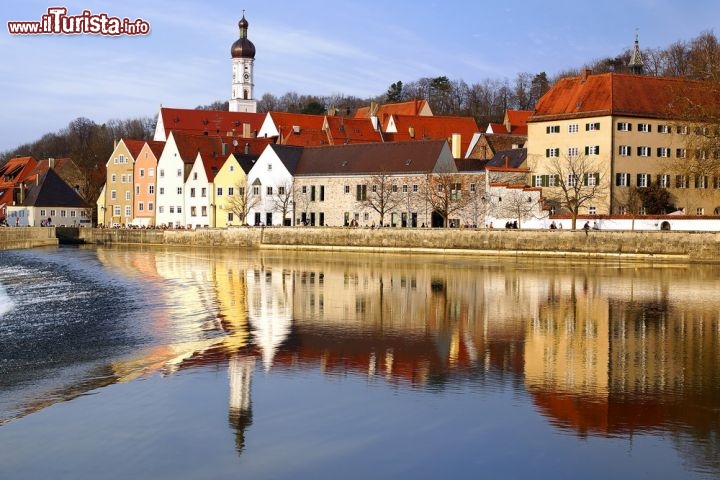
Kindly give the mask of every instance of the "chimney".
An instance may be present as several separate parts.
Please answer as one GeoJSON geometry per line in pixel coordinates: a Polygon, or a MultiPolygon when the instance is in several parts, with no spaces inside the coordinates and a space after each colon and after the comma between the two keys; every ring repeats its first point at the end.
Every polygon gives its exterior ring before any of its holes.
{"type": "Polygon", "coordinates": [[[461,134],[453,133],[451,137],[451,145],[453,158],[462,158],[461,143],[461,134]]]}
{"type": "Polygon", "coordinates": [[[509,168],[510,166],[510,159],[508,155],[504,155],[503,158],[505,166],[505,168],[509,168]]]}
{"type": "Polygon", "coordinates": [[[299,134],[301,131],[301,127],[297,125],[295,125],[291,128],[293,128],[293,133],[295,134],[299,134]]]}
{"type": "Polygon", "coordinates": [[[248,123],[243,123],[243,132],[242,134],[243,138],[250,138],[251,134],[251,125],[248,123]]]}
{"type": "Polygon", "coordinates": [[[245,148],[244,151],[245,155],[250,155],[250,146],[249,142],[245,144],[245,148]]]}
{"type": "Polygon", "coordinates": [[[414,139],[415,137],[415,131],[414,127],[409,127],[408,132],[411,139],[414,139]]]}
{"type": "Polygon", "coordinates": [[[581,75],[581,83],[585,83],[590,75],[592,74],[592,70],[588,68],[584,68],[581,75]]]}
{"type": "Polygon", "coordinates": [[[229,153],[229,147],[227,143],[222,143],[222,155],[225,157],[227,157],[229,153]]]}
{"type": "Polygon", "coordinates": [[[54,164],[55,160],[54,158],[48,158],[48,164],[49,168],[54,168],[54,164]]]}

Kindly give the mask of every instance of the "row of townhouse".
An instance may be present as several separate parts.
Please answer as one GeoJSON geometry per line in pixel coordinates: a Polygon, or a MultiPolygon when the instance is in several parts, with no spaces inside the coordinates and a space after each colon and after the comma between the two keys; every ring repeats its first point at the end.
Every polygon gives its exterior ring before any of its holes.
{"type": "Polygon", "coordinates": [[[648,211],[648,206],[637,198],[637,188],[657,187],[670,193],[671,209],[689,215],[720,215],[720,133],[717,122],[720,100],[718,89],[707,83],[682,79],[611,73],[596,75],[587,70],[579,76],[560,80],[541,98],[528,122],[528,165],[531,171],[529,184],[542,188],[547,199],[561,197],[560,191],[577,186],[595,190],[593,197],[582,204],[578,213],[590,215],[664,213],[672,212],[648,211]]]}
{"type": "Polygon", "coordinates": [[[512,181],[484,174],[487,161],[464,162],[459,169],[447,140],[426,140],[380,143],[364,143],[319,147],[302,147],[269,143],[260,155],[230,152],[220,136],[170,132],[167,142],[120,140],[108,162],[108,182],[98,205],[98,223],[109,226],[153,226],[175,228],[207,228],[245,225],[389,226],[402,227],[484,225],[489,217],[498,218],[542,215],[539,190],[526,187],[523,181],[528,172],[513,165],[500,170],[514,173],[512,181]],[[519,193],[528,212],[514,213],[509,199],[519,193]]]}

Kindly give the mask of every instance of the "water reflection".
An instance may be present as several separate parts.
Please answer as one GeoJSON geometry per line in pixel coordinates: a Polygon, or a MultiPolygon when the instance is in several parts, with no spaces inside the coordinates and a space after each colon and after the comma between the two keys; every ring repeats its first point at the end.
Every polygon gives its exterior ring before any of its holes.
{"type": "MultiPolygon", "coordinates": [[[[91,376],[54,395],[61,399],[111,383],[131,380],[155,371],[167,374],[210,365],[228,367],[228,421],[233,430],[237,452],[243,452],[253,427],[252,381],[257,372],[291,372],[313,369],[332,376],[354,375],[404,388],[438,391],[469,384],[484,389],[511,387],[530,396],[539,413],[560,431],[582,436],[630,436],[646,432],[668,433],[683,457],[707,471],[720,472],[718,436],[720,429],[720,307],[716,294],[719,284],[717,267],[660,267],[554,264],[521,264],[461,258],[305,254],[267,252],[193,251],[97,248],[96,257],[110,271],[148,286],[158,307],[143,310],[143,320],[155,341],[134,349],[131,355],[116,356],[91,376]]],[[[29,412],[53,402],[53,395],[44,395],[25,407],[29,412]]]]}

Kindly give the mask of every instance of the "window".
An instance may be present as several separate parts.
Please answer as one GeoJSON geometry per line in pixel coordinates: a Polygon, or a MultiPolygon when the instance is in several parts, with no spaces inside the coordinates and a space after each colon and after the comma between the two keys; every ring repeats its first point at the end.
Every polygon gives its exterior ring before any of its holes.
{"type": "Polygon", "coordinates": [[[159,206],[158,209],[158,213],[163,214],[164,212],[164,208],[163,206],[159,206]]]}
{"type": "Polygon", "coordinates": [[[628,122],[618,122],[617,125],[617,130],[620,131],[624,132],[628,132],[632,131],[632,124],[628,122]]]}
{"type": "Polygon", "coordinates": [[[676,157],[679,158],[686,158],[686,149],[682,148],[677,148],[676,151],[676,157]]]}
{"type": "Polygon", "coordinates": [[[584,185],[587,186],[597,186],[599,183],[599,174],[600,173],[596,172],[594,173],[584,174],[584,185]]]}
{"type": "Polygon", "coordinates": [[[689,183],[689,179],[688,176],[684,175],[676,175],[676,180],[675,184],[676,188],[688,188],[689,183]]]}
{"type": "Polygon", "coordinates": [[[136,183],[135,194],[138,195],[140,194],[140,185],[137,185],[136,183]]]}
{"type": "Polygon", "coordinates": [[[568,150],[568,156],[571,157],[577,157],[579,154],[579,149],[576,147],[569,147],[568,150]]]}
{"type": "Polygon", "coordinates": [[[267,165],[267,170],[270,171],[272,170],[272,165],[273,164],[269,163],[267,165]]]}
{"type": "Polygon", "coordinates": [[[117,178],[116,174],[112,174],[111,177],[111,183],[116,183],[117,178]]]}
{"type": "Polygon", "coordinates": [[[140,211],[144,211],[144,204],[143,202],[139,202],[138,205],[138,210],[140,211]]]}
{"type": "Polygon", "coordinates": [[[708,187],[708,176],[698,175],[696,176],[695,177],[695,188],[698,189],[707,189],[708,187]]]}
{"type": "MultiPolygon", "coordinates": [[[[61,218],[65,218],[67,215],[66,210],[61,210],[60,213],[61,218]]],[[[21,214],[25,212],[20,212],[21,214]]]]}
{"type": "Polygon", "coordinates": [[[450,200],[453,201],[460,201],[462,192],[460,183],[452,183],[450,186],[450,200]]]}
{"type": "MultiPolygon", "coordinates": [[[[121,213],[121,208],[119,205],[115,205],[113,210],[114,216],[119,217],[121,213]]],[[[52,214],[52,211],[51,212],[52,214]]]]}
{"type": "Polygon", "coordinates": [[[159,189],[159,193],[160,195],[164,195],[164,187],[160,187],[159,189]]]}
{"type": "Polygon", "coordinates": [[[670,152],[671,152],[670,148],[662,147],[658,147],[657,150],[657,156],[661,158],[669,158],[671,154],[670,152]]]}
{"type": "Polygon", "coordinates": [[[402,192],[404,193],[408,193],[408,186],[407,184],[403,184],[402,187],[402,192]]]}
{"type": "Polygon", "coordinates": [[[696,149],[695,152],[695,159],[702,160],[706,159],[707,158],[707,154],[706,150],[702,149],[696,149]]]}
{"type": "Polygon", "coordinates": [[[197,216],[196,206],[191,206],[190,209],[190,216],[193,217],[197,216]]]}
{"type": "Polygon", "coordinates": [[[117,194],[116,190],[111,190],[111,192],[110,196],[111,200],[116,200],[117,198],[117,194]]]}
{"type": "Polygon", "coordinates": [[[223,188],[221,187],[217,187],[216,194],[218,196],[222,196],[223,194],[223,188]]]}
{"type": "Polygon", "coordinates": [[[651,130],[651,125],[647,123],[639,123],[638,126],[638,131],[641,132],[646,133],[650,133],[652,129],[651,130]]]}
{"type": "Polygon", "coordinates": [[[125,193],[125,197],[126,201],[130,201],[131,199],[131,193],[130,191],[126,191],[125,193]]]}
{"type": "Polygon", "coordinates": [[[170,206],[169,208],[169,212],[170,214],[174,214],[175,212],[174,206],[170,206]]]}
{"type": "Polygon", "coordinates": [[[624,156],[631,156],[631,146],[625,145],[620,145],[619,148],[619,155],[624,156]]]}
{"type": "Polygon", "coordinates": [[[75,210],[71,210],[70,213],[70,217],[75,218],[77,216],[77,212],[75,210]]]}
{"type": "Polygon", "coordinates": [[[671,132],[671,127],[668,125],[658,125],[658,133],[665,134],[670,134],[671,132]]]}
{"type": "Polygon", "coordinates": [[[227,217],[228,222],[233,222],[233,214],[232,212],[228,212],[228,219],[227,217]]]}
{"type": "Polygon", "coordinates": [[[696,215],[700,216],[704,215],[704,208],[700,207],[696,209],[696,215]]]}
{"type": "Polygon", "coordinates": [[[268,195],[272,195],[273,193],[273,188],[272,186],[268,186],[266,189],[266,194],[268,195]]]}
{"type": "Polygon", "coordinates": [[[45,217],[46,215],[46,210],[42,209],[40,211],[40,215],[41,217],[45,217]]]}
{"type": "Polygon", "coordinates": [[[182,177],[182,169],[177,169],[177,177],[182,177]]]}
{"type": "Polygon", "coordinates": [[[415,183],[412,187],[413,192],[416,193],[418,192],[418,185],[416,184],[415,183]]]}
{"type": "Polygon", "coordinates": [[[688,133],[688,129],[687,126],[683,125],[679,125],[678,127],[677,125],[676,132],[679,134],[685,135],[688,133]]]}
{"type": "Polygon", "coordinates": [[[201,206],[201,215],[203,216],[207,216],[207,206],[201,206]]]}
{"type": "Polygon", "coordinates": [[[356,200],[359,201],[365,201],[367,198],[367,185],[356,185],[356,200]]]}
{"type": "Polygon", "coordinates": [[[121,174],[121,183],[126,183],[127,179],[127,177],[124,173],[122,176],[121,174]]]}
{"type": "Polygon", "coordinates": [[[637,147],[637,155],[643,157],[650,157],[651,155],[651,148],[646,146],[641,146],[637,147]]]}
{"type": "Polygon", "coordinates": [[[344,192],[345,194],[349,194],[350,192],[350,187],[349,185],[345,185],[344,188],[344,192]]]}
{"type": "Polygon", "coordinates": [[[393,184],[391,188],[391,190],[393,193],[397,193],[398,192],[398,188],[397,185],[393,184]]]}
{"type": "Polygon", "coordinates": [[[546,157],[548,158],[555,157],[559,157],[560,155],[560,149],[558,148],[548,148],[550,149],[546,149],[546,157]]]}
{"type": "Polygon", "coordinates": [[[177,213],[180,213],[178,214],[182,213],[182,208],[181,206],[177,206],[177,213]]]}
{"type": "Polygon", "coordinates": [[[596,215],[597,211],[595,206],[589,206],[588,209],[588,214],[591,215],[596,215]]]}
{"type": "Polygon", "coordinates": [[[578,178],[578,176],[574,174],[569,174],[568,177],[567,181],[567,185],[570,187],[574,187],[577,186],[578,178]]]}
{"type": "Polygon", "coordinates": [[[165,175],[164,169],[160,169],[159,174],[159,175],[162,179],[165,175]]]}
{"type": "Polygon", "coordinates": [[[201,188],[201,196],[202,198],[206,198],[207,196],[207,189],[208,188],[205,187],[201,188]]]}
{"type": "MultiPolygon", "coordinates": [[[[713,177],[713,188],[716,189],[720,189],[720,176],[717,176],[713,177]]],[[[45,215],[43,214],[45,213],[41,213],[41,216],[45,215]]]]}
{"type": "Polygon", "coordinates": [[[599,147],[600,146],[586,146],[585,149],[585,155],[599,155],[600,152],[599,147]]]}
{"type": "Polygon", "coordinates": [[[616,186],[627,187],[631,186],[630,179],[630,174],[628,173],[616,173],[616,186]]]}
{"type": "Polygon", "coordinates": [[[183,191],[182,187],[178,187],[177,189],[177,193],[178,195],[182,195],[182,189],[183,191]]]}
{"type": "Polygon", "coordinates": [[[252,192],[254,196],[259,196],[260,194],[260,187],[258,186],[253,186],[252,192]]]}
{"type": "Polygon", "coordinates": [[[148,202],[148,209],[149,211],[153,211],[154,209],[154,203],[152,202],[148,202]]]}
{"type": "Polygon", "coordinates": [[[302,194],[307,194],[307,186],[303,185],[301,189],[302,194]]]}
{"type": "Polygon", "coordinates": [[[319,188],[319,201],[323,202],[325,199],[325,189],[324,185],[321,185],[319,188]]]}
{"type": "Polygon", "coordinates": [[[473,193],[475,193],[477,191],[475,183],[470,183],[469,187],[469,191],[473,193]]]}
{"type": "Polygon", "coordinates": [[[143,169],[139,169],[139,177],[142,178],[145,176],[145,170],[143,169]]]}
{"type": "Polygon", "coordinates": [[[670,175],[664,174],[661,174],[657,175],[657,185],[662,188],[669,188],[670,186],[670,175]]]}
{"type": "Polygon", "coordinates": [[[148,176],[150,177],[154,177],[154,172],[155,172],[154,168],[150,168],[149,170],[148,168],[148,176]]]}
{"type": "Polygon", "coordinates": [[[278,186],[278,195],[285,195],[285,188],[284,186],[280,186],[279,188],[278,186]]]}
{"type": "Polygon", "coordinates": [[[233,196],[234,194],[234,187],[228,187],[228,194],[229,196],[233,196]]]}
{"type": "Polygon", "coordinates": [[[649,187],[650,185],[650,174],[644,173],[640,173],[638,174],[637,175],[637,187],[649,187]]]}
{"type": "Polygon", "coordinates": [[[234,172],[234,165],[230,165],[229,167],[229,171],[232,172],[234,172]]]}
{"type": "Polygon", "coordinates": [[[587,123],[585,126],[586,131],[596,131],[600,130],[600,123],[598,122],[594,122],[596,123],[587,123]]]}
{"type": "Polygon", "coordinates": [[[533,187],[556,187],[559,183],[559,177],[556,175],[534,175],[532,178],[533,187]]]}
{"type": "Polygon", "coordinates": [[[575,124],[569,124],[568,127],[568,133],[577,133],[579,129],[578,126],[579,128],[578,124],[574,123],[575,124]]]}
{"type": "Polygon", "coordinates": [[[560,126],[558,125],[554,125],[556,126],[547,126],[546,129],[546,133],[548,134],[552,134],[559,133],[560,131],[560,126]]]}
{"type": "Polygon", "coordinates": [[[198,174],[197,172],[193,172],[193,180],[197,180],[198,178],[198,174]]]}
{"type": "Polygon", "coordinates": [[[371,191],[374,193],[378,192],[377,191],[377,185],[372,185],[371,187],[371,191]]]}
{"type": "Polygon", "coordinates": [[[131,206],[125,206],[125,215],[126,217],[130,217],[132,215],[132,211],[131,206]]]}

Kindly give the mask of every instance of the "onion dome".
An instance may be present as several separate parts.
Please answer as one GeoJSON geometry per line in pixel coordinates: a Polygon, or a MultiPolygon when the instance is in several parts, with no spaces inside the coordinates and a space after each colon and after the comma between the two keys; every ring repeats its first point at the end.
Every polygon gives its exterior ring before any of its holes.
{"type": "Polygon", "coordinates": [[[238,24],[240,32],[240,38],[233,43],[231,47],[231,58],[254,58],[256,52],[254,44],[247,38],[247,32],[249,24],[244,15],[238,24]]]}

